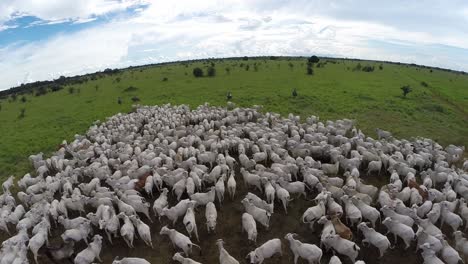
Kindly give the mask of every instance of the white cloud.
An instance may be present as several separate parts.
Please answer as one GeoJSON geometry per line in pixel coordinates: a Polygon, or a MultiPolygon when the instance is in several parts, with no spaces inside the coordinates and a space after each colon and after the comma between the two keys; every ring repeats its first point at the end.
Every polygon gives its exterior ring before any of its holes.
{"type": "MultiPolygon", "coordinates": [[[[54,78],[63,75],[75,75],[104,69],[165,61],[211,57],[254,55],[308,55],[312,54],[369,59],[389,60],[424,64],[468,70],[468,33],[447,26],[447,32],[431,31],[434,21],[426,20],[427,26],[414,29],[414,25],[407,28],[401,26],[399,22],[391,23],[386,19],[379,20],[374,17],[366,17],[358,10],[354,16],[341,17],[342,12],[352,10],[348,1],[302,0],[284,2],[279,0],[246,0],[242,1],[228,0],[210,0],[206,1],[154,1],[147,8],[139,10],[133,16],[115,19],[103,25],[93,27],[74,33],[63,33],[52,38],[26,44],[22,43],[11,44],[0,49],[0,72],[2,81],[0,89],[15,85],[27,79],[31,81],[54,78]],[[434,44],[458,47],[457,54],[435,49],[434,44]]],[[[127,7],[136,2],[125,0],[119,1],[93,0],[93,9],[79,9],[65,12],[58,16],[59,5],[52,11],[35,11],[36,15],[49,22],[72,18],[78,23],[93,19],[96,15],[127,7]]],[[[402,7],[387,11],[392,14],[406,14],[402,7]]],[[[89,4],[91,0],[83,0],[81,5],[89,4]]],[[[370,10],[377,10],[376,6],[370,3],[370,10]]],[[[444,11],[439,9],[440,17],[444,17],[444,11]]]]}
{"type": "Polygon", "coordinates": [[[33,16],[45,21],[72,21],[85,19],[106,14],[112,12],[121,11],[131,7],[146,3],[142,0],[2,0],[0,3],[0,23],[13,19],[19,16],[33,16]]]}

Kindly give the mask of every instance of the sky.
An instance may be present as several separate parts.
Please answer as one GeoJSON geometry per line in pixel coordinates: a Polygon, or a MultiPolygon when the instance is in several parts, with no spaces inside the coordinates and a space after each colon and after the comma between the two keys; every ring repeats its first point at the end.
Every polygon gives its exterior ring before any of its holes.
{"type": "Polygon", "coordinates": [[[202,58],[264,55],[303,56],[317,55],[324,56],[396,61],[468,71],[468,0],[395,0],[391,1],[355,0],[161,0],[0,0],[0,90],[29,82],[54,79],[60,76],[71,76],[99,71],[108,68],[116,68],[153,63],[202,58]]]}

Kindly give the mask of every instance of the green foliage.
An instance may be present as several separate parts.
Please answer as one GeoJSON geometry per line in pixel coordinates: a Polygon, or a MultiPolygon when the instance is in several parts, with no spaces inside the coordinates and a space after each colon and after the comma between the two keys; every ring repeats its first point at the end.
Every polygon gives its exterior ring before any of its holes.
{"type": "Polygon", "coordinates": [[[75,90],[75,88],[73,87],[69,87],[68,90],[69,94],[74,94],[75,90]]]}
{"type": "Polygon", "coordinates": [[[207,76],[210,77],[214,77],[216,74],[216,69],[212,66],[208,68],[207,72],[207,76]]]}
{"type": "Polygon", "coordinates": [[[422,84],[420,85],[427,88],[429,85],[424,81],[423,80],[420,84],[422,84]]]}
{"type": "Polygon", "coordinates": [[[400,89],[402,90],[404,98],[405,97],[406,97],[408,93],[412,92],[412,88],[408,85],[404,85],[406,86],[402,86],[400,89]]]}
{"type": "Polygon", "coordinates": [[[295,87],[292,92],[292,96],[295,97],[297,97],[298,93],[297,95],[297,91],[295,87]]]}
{"type": "Polygon", "coordinates": [[[361,70],[365,72],[373,72],[374,70],[374,66],[367,65],[363,67],[362,68],[361,70]]]}
{"type": "Polygon", "coordinates": [[[313,70],[311,66],[308,66],[307,69],[307,75],[313,75],[314,71],[313,73],[313,70]]]}
{"type": "Polygon", "coordinates": [[[26,97],[24,96],[22,96],[20,100],[22,103],[26,103],[27,101],[26,97]]]}
{"type": "Polygon", "coordinates": [[[140,101],[140,98],[136,96],[134,96],[130,99],[133,100],[131,101],[135,103],[140,101]]]}
{"type": "Polygon", "coordinates": [[[197,67],[193,69],[193,75],[198,78],[201,77],[203,77],[204,74],[202,69],[198,67],[197,67]]]}
{"type": "Polygon", "coordinates": [[[41,96],[47,94],[47,90],[46,88],[42,86],[43,87],[38,88],[35,94],[35,96],[41,96]]]}
{"type": "Polygon", "coordinates": [[[122,103],[122,98],[120,97],[117,98],[117,102],[120,106],[122,103]]]}
{"type": "Polygon", "coordinates": [[[167,76],[166,78],[165,76],[162,80],[163,82],[167,82],[168,80],[167,76]]]}

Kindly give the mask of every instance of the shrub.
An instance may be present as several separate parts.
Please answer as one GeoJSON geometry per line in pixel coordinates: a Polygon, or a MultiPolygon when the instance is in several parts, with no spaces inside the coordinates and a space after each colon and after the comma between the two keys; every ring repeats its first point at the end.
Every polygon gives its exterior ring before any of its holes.
{"type": "Polygon", "coordinates": [[[99,87],[98,85],[95,85],[95,90],[98,91],[99,87]]]}
{"type": "Polygon", "coordinates": [[[163,82],[167,82],[168,80],[167,76],[166,78],[165,76],[162,80],[163,82]]]}
{"type": "Polygon", "coordinates": [[[309,75],[313,75],[313,71],[312,67],[308,66],[307,69],[307,74],[309,75]]]}
{"type": "Polygon", "coordinates": [[[204,74],[202,69],[198,67],[197,67],[193,69],[193,74],[196,78],[203,77],[204,74]]]}
{"type": "Polygon", "coordinates": [[[297,95],[297,91],[295,87],[292,93],[292,96],[295,97],[297,97],[298,93],[297,95]]]}
{"type": "Polygon", "coordinates": [[[248,65],[246,65],[245,70],[248,71],[249,71],[250,66],[248,65]]]}
{"type": "Polygon", "coordinates": [[[35,96],[39,96],[47,94],[47,89],[45,87],[42,87],[38,88],[35,94],[35,96]]]}
{"type": "Polygon", "coordinates": [[[11,99],[12,101],[16,101],[17,99],[17,94],[16,93],[11,95],[11,99]]]}
{"type": "Polygon", "coordinates": [[[209,67],[207,71],[207,75],[210,77],[214,77],[216,74],[216,69],[213,67],[209,67]]]}
{"type": "Polygon", "coordinates": [[[246,56],[244,56],[242,60],[247,61],[249,58],[246,56]]]}
{"type": "Polygon", "coordinates": [[[117,102],[120,106],[122,104],[122,100],[121,97],[118,97],[117,102]]]}
{"type": "Polygon", "coordinates": [[[232,98],[232,94],[229,90],[226,96],[226,97],[229,102],[232,98]]]}
{"type": "Polygon", "coordinates": [[[68,90],[69,94],[73,94],[75,91],[74,87],[69,87],[68,90]]]}
{"type": "Polygon", "coordinates": [[[430,86],[424,81],[422,81],[421,84],[421,86],[426,87],[430,86]]]}
{"type": "Polygon", "coordinates": [[[141,101],[140,100],[137,96],[133,96],[131,99],[134,103],[141,101]]]}
{"type": "Polygon", "coordinates": [[[52,92],[55,92],[63,89],[63,87],[59,85],[52,85],[50,88],[52,92]]]}
{"type": "Polygon", "coordinates": [[[122,80],[120,79],[122,78],[118,77],[114,80],[118,83],[122,80]]]}
{"type": "Polygon", "coordinates": [[[290,68],[292,70],[294,66],[294,64],[290,62],[288,65],[290,68]]]}
{"type": "Polygon", "coordinates": [[[404,85],[406,86],[402,86],[400,89],[402,90],[403,94],[403,95],[406,99],[406,95],[412,91],[411,87],[408,85],[404,85]]]}
{"type": "Polygon", "coordinates": [[[230,74],[230,68],[228,67],[226,68],[225,69],[226,73],[229,74],[230,74]]]}
{"type": "Polygon", "coordinates": [[[20,110],[20,114],[19,114],[18,118],[21,119],[25,117],[25,108],[23,108],[20,110]]]}
{"type": "Polygon", "coordinates": [[[25,96],[22,96],[20,100],[22,103],[26,103],[27,101],[25,96]]]}
{"type": "Polygon", "coordinates": [[[125,90],[124,88],[124,92],[130,92],[138,90],[138,88],[133,86],[131,86],[127,87],[125,90]]]}
{"type": "Polygon", "coordinates": [[[362,66],[362,71],[367,72],[373,72],[374,70],[374,66],[367,65],[363,67],[362,66]]]}
{"type": "Polygon", "coordinates": [[[356,71],[362,70],[361,69],[362,67],[360,63],[358,63],[353,70],[356,71]]]}
{"type": "Polygon", "coordinates": [[[379,70],[383,70],[383,65],[381,63],[379,66],[379,70]]]}

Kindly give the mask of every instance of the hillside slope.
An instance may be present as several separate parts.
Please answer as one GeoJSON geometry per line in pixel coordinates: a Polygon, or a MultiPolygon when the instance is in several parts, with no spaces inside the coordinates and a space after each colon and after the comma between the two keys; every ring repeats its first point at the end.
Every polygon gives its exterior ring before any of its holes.
{"type": "Polygon", "coordinates": [[[399,137],[423,136],[432,138],[444,144],[468,145],[468,75],[457,73],[406,65],[336,59],[321,59],[322,67],[315,66],[313,76],[306,74],[307,61],[303,58],[284,58],[273,60],[260,58],[245,60],[217,60],[149,66],[129,69],[80,84],[66,85],[62,90],[39,96],[25,94],[26,103],[21,101],[22,94],[16,99],[0,99],[0,180],[11,174],[21,176],[30,169],[27,158],[32,153],[53,151],[63,139],[72,140],[75,134],[84,133],[93,121],[121,112],[131,111],[132,97],[139,97],[139,104],[150,105],[170,103],[195,106],[208,102],[214,105],[226,105],[226,92],[232,91],[232,101],[241,106],[263,105],[265,111],[273,111],[283,114],[294,113],[302,116],[317,115],[323,119],[351,118],[358,120],[358,125],[366,134],[375,135],[373,130],[378,127],[392,132],[399,137]],[[211,61],[215,65],[216,77],[195,78],[192,73],[194,67],[200,67],[206,71],[211,61]],[[374,66],[374,72],[355,71],[357,64],[374,66]],[[413,91],[404,99],[400,88],[404,85],[410,85],[413,91]],[[297,89],[298,97],[291,96],[293,88],[297,89]],[[24,117],[20,118],[21,109],[25,109],[24,117]],[[119,96],[123,104],[116,103],[119,96]]]}

